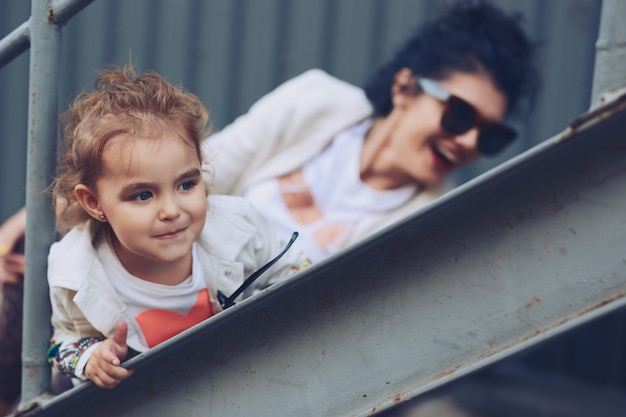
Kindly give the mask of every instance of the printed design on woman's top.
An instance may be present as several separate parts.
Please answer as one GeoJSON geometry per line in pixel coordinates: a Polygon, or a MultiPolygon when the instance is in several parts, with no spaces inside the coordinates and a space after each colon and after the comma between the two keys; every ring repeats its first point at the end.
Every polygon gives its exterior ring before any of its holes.
{"type": "MultiPolygon", "coordinates": [[[[324,218],[324,213],[317,205],[308,185],[306,183],[301,169],[278,177],[277,181],[280,189],[283,201],[293,220],[302,225],[309,225],[324,218]]],[[[339,223],[327,223],[315,230],[313,235],[319,247],[325,249],[330,253],[345,246],[347,242],[347,233],[349,228],[347,224],[339,223]]]]}

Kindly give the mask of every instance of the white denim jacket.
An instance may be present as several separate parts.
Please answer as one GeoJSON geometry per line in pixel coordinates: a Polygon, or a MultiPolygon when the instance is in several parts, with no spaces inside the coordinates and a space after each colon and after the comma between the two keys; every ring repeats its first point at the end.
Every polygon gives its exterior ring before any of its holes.
{"type": "MultiPolygon", "coordinates": [[[[97,235],[92,223],[88,222],[84,226],[72,228],[62,239],[51,246],[48,261],[48,278],[52,308],[53,344],[68,349],[76,349],[76,342],[86,338],[109,338],[113,336],[117,322],[123,319],[125,307],[116,293],[105,272],[93,243],[97,235]]],[[[243,198],[230,196],[210,196],[208,200],[209,206],[205,226],[197,240],[198,256],[209,291],[213,312],[222,311],[216,296],[217,289],[229,296],[243,283],[244,279],[278,255],[291,236],[275,237],[270,223],[263,217],[243,198]]],[[[242,296],[247,297],[293,274],[305,258],[294,250],[289,250],[280,260],[260,277],[242,296]]],[[[72,367],[74,376],[84,380],[84,366],[95,345],[79,354],[80,358],[72,367]]],[[[62,371],[67,371],[54,357],[49,357],[50,362],[62,371]]],[[[128,331],[130,335],[141,330],[130,325],[128,331]]]]}

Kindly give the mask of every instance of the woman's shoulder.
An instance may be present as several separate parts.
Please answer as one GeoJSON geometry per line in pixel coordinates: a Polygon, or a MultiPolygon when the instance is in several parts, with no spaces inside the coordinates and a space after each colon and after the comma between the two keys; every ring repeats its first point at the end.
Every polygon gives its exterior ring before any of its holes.
{"type": "Polygon", "coordinates": [[[327,89],[337,91],[342,94],[346,94],[350,93],[357,94],[363,94],[362,89],[348,82],[331,75],[322,69],[314,68],[306,71],[286,81],[283,85],[286,88],[301,89],[313,93],[326,90],[327,89]]]}

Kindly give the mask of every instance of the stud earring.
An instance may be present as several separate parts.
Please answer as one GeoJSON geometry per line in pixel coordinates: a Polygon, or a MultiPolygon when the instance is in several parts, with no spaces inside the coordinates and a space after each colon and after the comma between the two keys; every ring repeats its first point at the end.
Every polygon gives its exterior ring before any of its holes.
{"type": "Polygon", "coordinates": [[[106,215],[102,214],[100,215],[100,219],[102,222],[106,222],[107,221],[105,216],[106,215]]]}

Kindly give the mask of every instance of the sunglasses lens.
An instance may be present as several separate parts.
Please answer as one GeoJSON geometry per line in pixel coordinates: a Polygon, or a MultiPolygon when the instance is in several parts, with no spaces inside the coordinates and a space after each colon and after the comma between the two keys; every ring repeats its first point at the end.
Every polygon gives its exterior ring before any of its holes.
{"type": "Polygon", "coordinates": [[[474,125],[476,117],[476,111],[473,106],[461,99],[455,96],[451,96],[448,101],[446,110],[445,110],[441,120],[442,126],[448,133],[455,135],[460,135],[470,130],[474,125]]]}
{"type": "MultiPolygon", "coordinates": [[[[441,125],[444,130],[452,135],[461,135],[467,132],[474,127],[478,127],[480,131],[478,139],[478,150],[485,155],[494,155],[502,150],[513,141],[516,135],[515,131],[506,125],[488,122],[481,119],[473,106],[464,100],[454,95],[449,95],[445,101],[446,106],[441,119],[441,125]]],[[[440,98],[436,94],[435,97],[440,98]]]]}
{"type": "Polygon", "coordinates": [[[481,152],[486,155],[494,155],[502,150],[513,141],[516,135],[515,131],[503,125],[490,125],[481,130],[478,140],[478,147],[481,152]]]}

